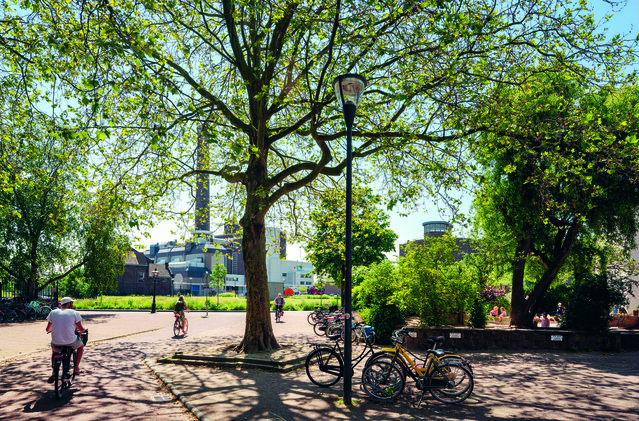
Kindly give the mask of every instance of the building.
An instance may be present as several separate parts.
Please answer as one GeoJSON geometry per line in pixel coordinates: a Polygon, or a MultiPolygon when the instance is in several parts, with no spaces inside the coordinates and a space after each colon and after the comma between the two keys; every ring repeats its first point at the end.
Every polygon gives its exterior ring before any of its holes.
{"type": "MultiPolygon", "coordinates": [[[[443,236],[447,232],[452,231],[453,225],[444,221],[430,221],[422,223],[424,235],[424,238],[435,238],[443,236]]],[[[457,238],[455,239],[458,250],[454,254],[456,262],[462,260],[465,254],[476,253],[476,251],[472,246],[471,240],[467,238],[457,238]]],[[[411,244],[424,245],[424,239],[420,239],[399,245],[399,257],[406,257],[406,247],[411,244]]]]}
{"type": "MultiPolygon", "coordinates": [[[[173,279],[172,294],[189,294],[195,296],[209,295],[213,292],[209,287],[211,270],[217,264],[223,264],[228,271],[221,292],[234,292],[239,296],[246,296],[246,285],[244,263],[242,256],[242,240],[239,234],[239,225],[227,225],[223,235],[213,235],[207,232],[199,231],[196,237],[182,244],[175,241],[153,244],[143,254],[148,260],[160,266],[165,266],[173,279]]],[[[272,298],[285,288],[291,288],[297,291],[300,286],[311,286],[314,281],[312,265],[306,262],[285,260],[286,254],[286,237],[278,228],[267,227],[266,236],[266,254],[267,274],[272,298]]]]}
{"type": "Polygon", "coordinates": [[[123,274],[118,277],[117,282],[117,295],[153,295],[155,290],[156,295],[168,295],[172,293],[172,281],[171,276],[167,268],[163,265],[154,263],[142,253],[132,248],[128,254],[125,261],[125,268],[123,274]],[[156,268],[159,275],[155,279],[153,273],[156,268]]]}

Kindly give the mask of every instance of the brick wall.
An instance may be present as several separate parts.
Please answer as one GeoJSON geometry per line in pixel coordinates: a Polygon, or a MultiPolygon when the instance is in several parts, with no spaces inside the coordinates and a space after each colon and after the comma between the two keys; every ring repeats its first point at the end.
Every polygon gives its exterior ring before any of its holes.
{"type": "Polygon", "coordinates": [[[426,348],[426,338],[433,336],[442,336],[446,338],[443,345],[444,349],[473,350],[489,350],[496,349],[529,350],[604,351],[639,350],[639,332],[611,332],[604,335],[555,329],[469,329],[439,328],[420,329],[414,329],[417,334],[415,338],[408,338],[407,347],[416,350],[422,350],[426,348]]]}

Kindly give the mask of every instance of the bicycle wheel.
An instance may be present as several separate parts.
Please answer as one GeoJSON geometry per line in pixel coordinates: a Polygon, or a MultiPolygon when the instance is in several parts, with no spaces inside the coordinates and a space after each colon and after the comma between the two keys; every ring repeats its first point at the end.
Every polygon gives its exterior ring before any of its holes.
{"type": "Polygon", "coordinates": [[[315,334],[319,336],[324,336],[326,333],[326,326],[325,324],[320,322],[320,323],[315,324],[313,328],[315,334]]]}
{"type": "MultiPolygon", "coordinates": [[[[383,351],[379,351],[372,354],[365,363],[365,368],[377,362],[383,362],[391,364],[393,362],[394,354],[383,351]]],[[[393,364],[401,371],[405,383],[407,376],[408,378],[410,370],[402,363],[397,359],[393,364]]]]}
{"type": "Polygon", "coordinates": [[[181,334],[182,328],[181,324],[179,320],[180,319],[176,319],[174,323],[173,330],[174,328],[174,336],[178,336],[181,334]]]}
{"type": "Polygon", "coordinates": [[[5,318],[5,319],[8,323],[12,323],[15,322],[16,318],[16,313],[10,310],[8,310],[4,312],[5,318]]]}
{"type": "Polygon", "coordinates": [[[330,339],[337,339],[340,337],[341,333],[344,329],[344,327],[343,323],[339,322],[335,322],[326,327],[326,336],[330,339]]]}
{"type": "Polygon", "coordinates": [[[311,352],[307,357],[305,364],[307,375],[313,383],[321,387],[327,387],[335,384],[341,379],[343,372],[343,362],[340,356],[333,350],[329,348],[320,348],[311,352]]]}
{"type": "Polygon", "coordinates": [[[26,315],[25,317],[30,320],[36,320],[37,318],[37,314],[36,310],[32,307],[25,307],[26,315]]]}
{"type": "Polygon", "coordinates": [[[430,386],[429,390],[432,396],[441,402],[451,404],[459,403],[468,398],[472,392],[474,387],[474,380],[472,375],[469,370],[462,366],[453,364],[445,364],[438,367],[433,375],[428,378],[428,382],[430,386]]]}
{"type": "Polygon", "coordinates": [[[307,316],[307,320],[309,324],[309,325],[313,325],[317,324],[316,316],[316,312],[312,312],[307,316]]]}
{"type": "Polygon", "coordinates": [[[51,311],[51,309],[52,308],[44,306],[46,307],[41,307],[39,310],[39,318],[43,320],[46,319],[51,311]]]}
{"type": "Polygon", "coordinates": [[[14,313],[16,316],[16,318],[15,318],[18,322],[22,322],[25,320],[25,316],[23,312],[18,310],[16,311],[14,311],[14,313]]]}
{"type": "Polygon", "coordinates": [[[184,318],[183,323],[182,329],[183,327],[183,332],[185,335],[188,331],[189,324],[188,323],[188,319],[184,318]]]}
{"type": "Polygon", "coordinates": [[[63,387],[63,383],[64,379],[63,378],[61,358],[56,358],[54,365],[54,393],[56,398],[59,399],[62,397],[63,387]]]}
{"type": "Polygon", "coordinates": [[[385,361],[378,360],[364,369],[362,376],[362,387],[367,394],[375,400],[385,402],[391,402],[403,391],[405,384],[404,378],[400,369],[396,366],[385,361]]]}
{"type": "Polygon", "coordinates": [[[468,361],[458,356],[443,356],[445,357],[440,357],[440,361],[445,364],[456,365],[460,365],[467,369],[473,376],[474,374],[472,367],[468,361]]]}

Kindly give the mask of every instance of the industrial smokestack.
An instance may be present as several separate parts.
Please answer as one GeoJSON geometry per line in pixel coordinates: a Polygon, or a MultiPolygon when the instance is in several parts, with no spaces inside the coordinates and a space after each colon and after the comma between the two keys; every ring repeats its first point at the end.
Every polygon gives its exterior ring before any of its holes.
{"type": "MultiPolygon", "coordinates": [[[[199,232],[203,231],[208,233],[210,230],[210,195],[209,178],[208,174],[198,173],[196,177],[195,227],[195,231],[199,232]]],[[[209,169],[209,152],[205,125],[198,127],[197,146],[197,158],[196,169],[200,171],[209,169]]]]}

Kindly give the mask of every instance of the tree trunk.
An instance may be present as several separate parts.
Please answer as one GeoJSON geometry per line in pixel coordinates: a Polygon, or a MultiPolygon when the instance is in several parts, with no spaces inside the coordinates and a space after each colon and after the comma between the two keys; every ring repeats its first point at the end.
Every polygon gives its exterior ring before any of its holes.
{"type": "Polygon", "coordinates": [[[273,333],[270,314],[270,304],[266,263],[266,240],[264,220],[252,220],[248,225],[243,227],[243,237],[242,252],[245,266],[247,291],[246,324],[244,338],[236,348],[239,352],[250,353],[280,348],[273,333]]]}
{"type": "Polygon", "coordinates": [[[525,298],[523,287],[526,259],[532,245],[531,239],[526,239],[521,241],[516,252],[516,261],[512,280],[511,325],[518,327],[533,327],[533,319],[537,312],[541,300],[553,281],[556,277],[567,258],[579,232],[580,225],[574,225],[566,232],[559,229],[555,237],[555,248],[551,257],[547,259],[540,256],[545,265],[546,269],[541,277],[535,284],[532,291],[525,298]]]}
{"type": "Polygon", "coordinates": [[[526,297],[524,297],[524,290],[523,286],[524,280],[526,262],[530,249],[531,240],[528,235],[527,238],[521,239],[515,252],[512,280],[511,319],[511,326],[524,327],[532,327],[532,316],[529,317],[527,306],[526,297]]]}

